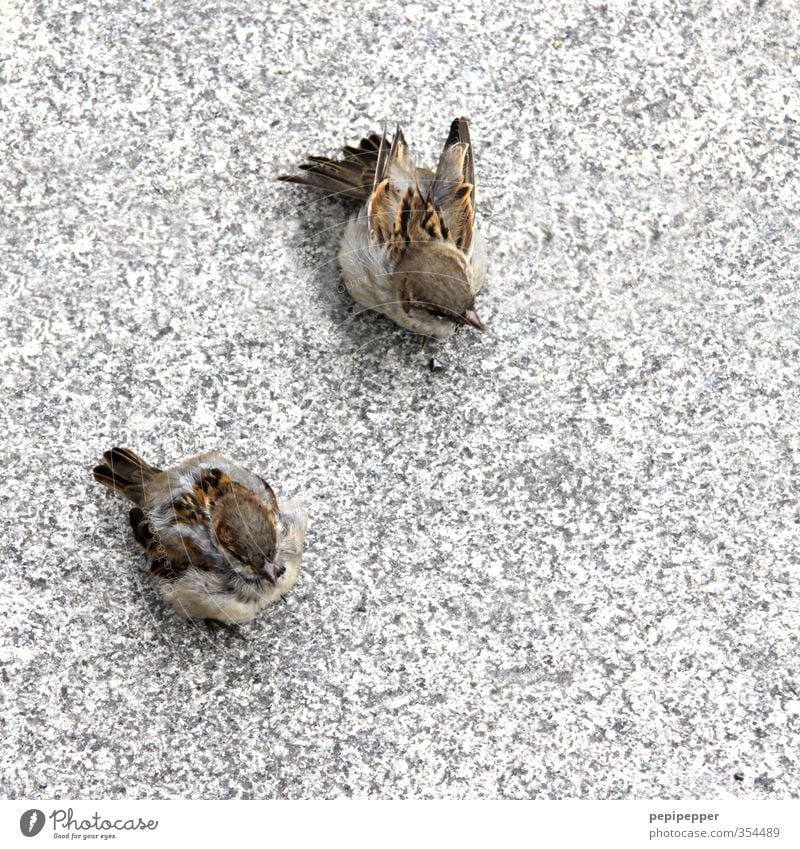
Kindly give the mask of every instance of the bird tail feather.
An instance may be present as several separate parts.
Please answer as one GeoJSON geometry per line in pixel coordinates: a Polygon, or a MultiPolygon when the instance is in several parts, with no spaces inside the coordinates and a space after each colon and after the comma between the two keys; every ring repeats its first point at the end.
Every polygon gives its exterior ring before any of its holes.
{"type": "Polygon", "coordinates": [[[123,447],[115,447],[103,454],[104,463],[97,466],[92,470],[95,480],[115,491],[137,504],[141,503],[147,483],[162,471],[147,463],[131,450],[123,447]]]}
{"type": "Polygon", "coordinates": [[[320,156],[309,156],[308,161],[300,165],[301,174],[279,175],[278,180],[310,186],[338,196],[360,201],[366,200],[372,192],[380,150],[387,144],[379,134],[372,133],[362,139],[357,147],[347,145],[343,149],[343,158],[336,159],[320,156]]]}

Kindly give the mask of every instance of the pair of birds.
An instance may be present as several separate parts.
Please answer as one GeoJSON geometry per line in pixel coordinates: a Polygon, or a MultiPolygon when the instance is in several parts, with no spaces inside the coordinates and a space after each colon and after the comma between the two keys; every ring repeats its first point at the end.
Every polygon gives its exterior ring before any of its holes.
{"type": "MultiPolygon", "coordinates": [[[[362,203],[360,212],[347,223],[338,259],[344,282],[354,301],[425,337],[447,338],[461,324],[485,330],[473,304],[486,276],[486,253],[482,237],[475,227],[474,155],[466,118],[454,119],[435,171],[416,166],[399,126],[390,142],[386,135],[369,134],[357,147],[345,147],[342,160],[311,156],[298,175],[281,176],[282,180],[311,186],[362,203]]],[[[299,502],[279,503],[269,483],[216,452],[196,455],[165,471],[152,466],[128,448],[116,447],[103,454],[104,462],[93,469],[94,479],[135,503],[129,514],[135,540],[144,549],[161,595],[183,618],[230,626],[250,621],[264,606],[283,597],[298,578],[308,520],[307,508],[299,502]]]]}

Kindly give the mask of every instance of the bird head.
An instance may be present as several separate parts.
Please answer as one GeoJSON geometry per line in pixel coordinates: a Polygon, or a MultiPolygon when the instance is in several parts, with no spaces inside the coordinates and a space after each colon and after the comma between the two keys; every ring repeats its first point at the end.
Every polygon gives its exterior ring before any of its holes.
{"type": "Polygon", "coordinates": [[[275,563],[277,517],[274,510],[255,496],[248,493],[233,491],[222,496],[215,504],[211,519],[212,530],[215,540],[231,566],[243,579],[250,581],[257,579],[276,586],[285,569],[275,563]]]}
{"type": "Polygon", "coordinates": [[[459,324],[469,325],[483,331],[485,326],[475,311],[470,268],[464,254],[453,245],[440,241],[413,242],[398,261],[394,269],[394,281],[399,300],[409,314],[418,311],[430,317],[459,324]]]}

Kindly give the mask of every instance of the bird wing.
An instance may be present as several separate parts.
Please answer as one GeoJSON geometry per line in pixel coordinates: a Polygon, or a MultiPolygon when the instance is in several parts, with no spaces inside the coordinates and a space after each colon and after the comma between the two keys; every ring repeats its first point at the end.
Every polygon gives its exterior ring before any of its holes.
{"type": "Polygon", "coordinates": [[[427,197],[442,219],[449,234],[448,239],[465,252],[469,251],[472,243],[475,211],[475,186],[474,157],[467,118],[457,118],[452,122],[449,134],[442,151],[429,193],[427,197]]]}
{"type": "Polygon", "coordinates": [[[299,167],[302,173],[278,176],[279,180],[311,186],[339,196],[361,201],[367,200],[371,237],[380,244],[395,240],[394,255],[400,246],[395,237],[397,214],[409,215],[416,209],[423,215],[430,209],[424,225],[420,216],[415,238],[424,240],[444,238],[468,253],[472,243],[474,219],[474,159],[467,118],[458,118],[453,121],[435,173],[416,167],[401,128],[397,125],[393,138],[389,139],[385,126],[382,134],[371,133],[364,137],[357,146],[344,146],[342,158],[336,159],[323,156],[311,156],[299,167]],[[407,196],[408,188],[416,190],[407,196]]]}
{"type": "Polygon", "coordinates": [[[436,206],[429,190],[433,173],[425,169],[416,168],[401,130],[398,126],[390,147],[384,133],[379,150],[374,189],[369,201],[368,210],[371,241],[387,248],[390,261],[396,264],[408,249],[421,242],[452,240],[446,218],[436,206]]]}
{"type": "Polygon", "coordinates": [[[473,241],[474,211],[474,165],[468,123],[464,117],[453,121],[435,173],[415,168],[399,126],[390,147],[384,134],[379,148],[374,188],[369,203],[370,233],[372,240],[387,247],[390,260],[396,264],[407,249],[416,243],[427,241],[448,241],[468,254],[473,241]]]}
{"type": "Polygon", "coordinates": [[[422,242],[442,241],[449,239],[449,232],[443,217],[433,206],[430,200],[426,200],[415,181],[402,190],[387,178],[378,185],[370,200],[369,213],[371,239],[387,249],[390,262],[396,264],[407,251],[422,242]]]}
{"type": "Polygon", "coordinates": [[[148,489],[145,510],[131,511],[130,518],[136,540],[145,550],[151,562],[150,570],[153,574],[170,579],[177,578],[189,568],[212,572],[222,564],[223,558],[212,539],[210,520],[212,504],[219,492],[232,482],[230,476],[217,467],[217,460],[225,462],[225,457],[213,453],[190,458],[164,472],[152,481],[148,489]]]}
{"type": "MultiPolygon", "coordinates": [[[[218,567],[220,558],[210,541],[207,518],[193,524],[187,521],[186,517],[179,518],[182,511],[192,509],[188,502],[182,505],[170,504],[164,512],[147,513],[138,507],[131,509],[129,516],[135,539],[145,551],[150,561],[150,572],[155,576],[170,580],[176,579],[190,568],[202,571],[213,571],[218,567]]],[[[186,498],[185,494],[178,498],[186,498]]]]}
{"type": "Polygon", "coordinates": [[[385,127],[380,142],[373,186],[373,192],[383,180],[388,179],[398,188],[403,190],[412,184],[416,184],[417,176],[417,169],[412,155],[401,128],[398,123],[390,145],[388,141],[385,127]]]}

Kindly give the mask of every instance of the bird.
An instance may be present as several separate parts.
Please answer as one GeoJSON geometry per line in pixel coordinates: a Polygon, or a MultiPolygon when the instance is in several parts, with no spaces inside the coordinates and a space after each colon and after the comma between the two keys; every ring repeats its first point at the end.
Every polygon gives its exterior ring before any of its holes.
{"type": "Polygon", "coordinates": [[[396,324],[423,337],[446,338],[460,325],[468,325],[482,331],[486,329],[475,309],[475,297],[486,279],[487,257],[484,239],[475,226],[475,179],[474,152],[467,118],[461,117],[453,120],[435,172],[416,165],[399,124],[390,141],[384,126],[383,134],[369,133],[356,147],[345,146],[340,160],[314,155],[298,167],[302,173],[278,175],[278,180],[310,186],[361,203],[360,211],[346,224],[337,261],[345,287],[356,302],[393,320],[396,324]]]}
{"type": "Polygon", "coordinates": [[[298,578],[308,520],[307,508],[300,502],[278,502],[272,487],[264,480],[215,451],[194,455],[165,470],[148,464],[131,449],[116,446],[102,455],[104,461],[93,468],[93,479],[133,502],[129,517],[134,537],[149,558],[149,569],[162,597],[183,619],[204,620],[213,632],[222,626],[235,626],[250,621],[268,604],[279,599],[294,586],[298,578]]]}

